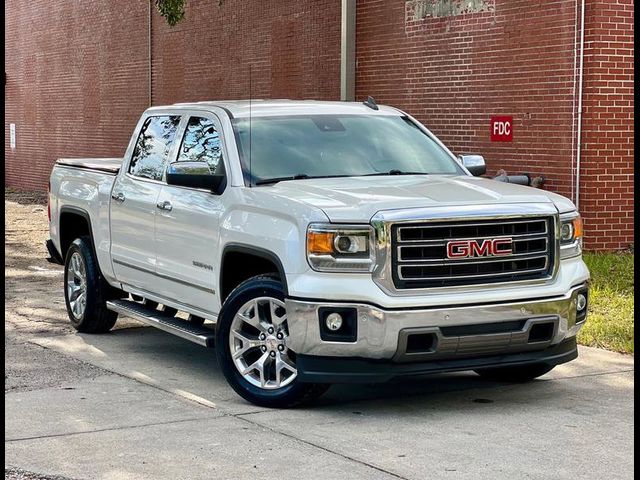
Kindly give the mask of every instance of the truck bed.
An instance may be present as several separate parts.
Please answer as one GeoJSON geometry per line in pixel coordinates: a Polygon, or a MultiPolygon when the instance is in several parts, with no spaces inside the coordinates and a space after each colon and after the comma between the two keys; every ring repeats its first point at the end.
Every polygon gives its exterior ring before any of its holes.
{"type": "Polygon", "coordinates": [[[94,170],[115,175],[117,174],[123,161],[123,158],[61,158],[56,161],[56,165],[75,168],[94,170]]]}

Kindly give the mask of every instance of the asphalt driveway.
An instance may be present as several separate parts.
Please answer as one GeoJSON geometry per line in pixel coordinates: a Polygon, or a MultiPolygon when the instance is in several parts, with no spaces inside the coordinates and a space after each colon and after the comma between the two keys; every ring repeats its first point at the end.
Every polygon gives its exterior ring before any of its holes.
{"type": "Polygon", "coordinates": [[[45,263],[46,207],[23,200],[6,202],[5,268],[5,450],[6,478],[142,479],[253,478],[443,479],[590,478],[628,479],[633,477],[634,357],[583,347],[578,360],[559,367],[532,384],[510,385],[486,381],[471,373],[449,374],[383,385],[335,386],[315,404],[292,410],[269,410],[245,403],[226,384],[216,364],[214,352],[127,319],[119,321],[115,331],[104,335],[80,335],[69,327],[64,310],[61,268],[45,263]]]}

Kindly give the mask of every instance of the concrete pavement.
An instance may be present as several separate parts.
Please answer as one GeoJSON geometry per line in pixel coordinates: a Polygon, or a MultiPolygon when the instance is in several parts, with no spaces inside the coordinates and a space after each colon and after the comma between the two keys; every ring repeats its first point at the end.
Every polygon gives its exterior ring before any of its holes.
{"type": "Polygon", "coordinates": [[[76,376],[57,385],[6,394],[5,461],[28,470],[84,478],[245,478],[255,474],[265,478],[621,478],[630,478],[633,472],[633,358],[582,347],[578,361],[559,367],[539,381],[523,385],[507,385],[484,381],[471,373],[428,377],[420,381],[381,385],[335,386],[313,406],[285,411],[263,409],[243,402],[223,381],[211,351],[149,328],[131,328],[100,336],[68,335],[34,337],[29,341],[46,352],[102,370],[103,374],[76,376]]]}

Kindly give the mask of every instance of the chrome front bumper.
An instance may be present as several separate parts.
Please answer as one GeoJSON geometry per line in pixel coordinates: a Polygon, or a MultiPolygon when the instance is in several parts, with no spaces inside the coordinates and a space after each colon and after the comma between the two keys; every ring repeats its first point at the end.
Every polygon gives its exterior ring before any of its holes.
{"type": "Polygon", "coordinates": [[[486,355],[548,348],[576,335],[584,322],[576,323],[576,296],[578,291],[587,288],[587,283],[574,286],[565,296],[508,303],[394,310],[389,310],[368,304],[315,300],[287,299],[286,303],[289,331],[289,347],[300,355],[330,357],[356,357],[368,359],[383,359],[401,362],[486,355]],[[355,308],[357,312],[357,334],[355,342],[322,341],[320,334],[320,322],[317,310],[322,307],[355,308]],[[412,356],[406,354],[406,335],[416,333],[433,333],[437,338],[433,350],[412,356]],[[541,343],[528,341],[530,329],[539,322],[553,322],[552,336],[541,343]],[[511,331],[504,330],[487,333],[481,326],[495,325],[501,322],[519,325],[511,331]],[[450,327],[472,326],[478,326],[476,333],[450,334],[450,327]]]}

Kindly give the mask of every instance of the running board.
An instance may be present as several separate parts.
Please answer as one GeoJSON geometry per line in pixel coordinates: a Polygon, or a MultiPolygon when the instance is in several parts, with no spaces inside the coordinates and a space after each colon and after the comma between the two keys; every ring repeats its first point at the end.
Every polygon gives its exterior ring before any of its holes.
{"type": "Polygon", "coordinates": [[[188,321],[168,315],[158,310],[152,309],[133,301],[127,300],[112,300],[106,302],[107,308],[117,313],[129,316],[143,323],[188,340],[205,347],[214,347],[215,332],[209,328],[197,325],[192,325],[188,321]]]}

